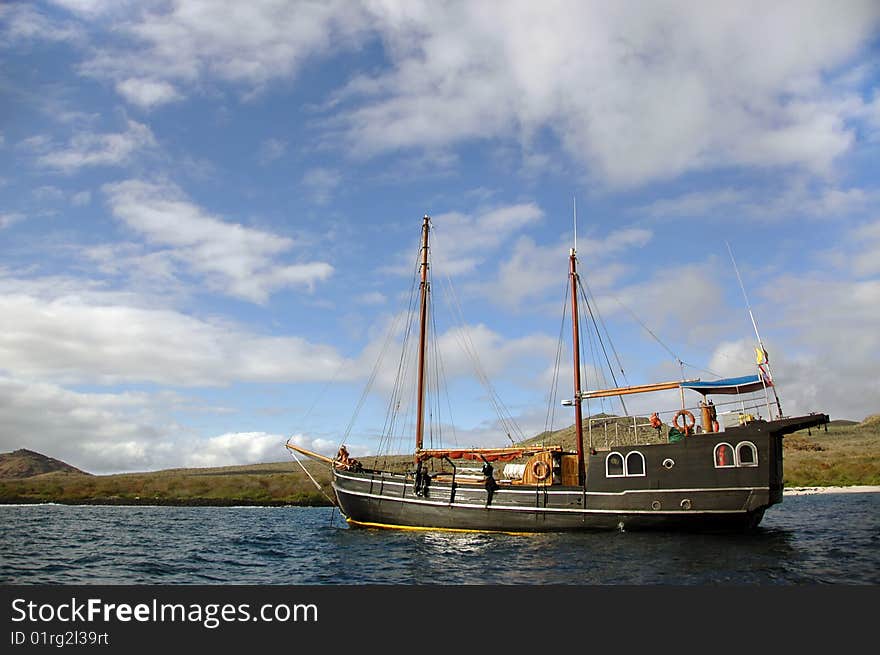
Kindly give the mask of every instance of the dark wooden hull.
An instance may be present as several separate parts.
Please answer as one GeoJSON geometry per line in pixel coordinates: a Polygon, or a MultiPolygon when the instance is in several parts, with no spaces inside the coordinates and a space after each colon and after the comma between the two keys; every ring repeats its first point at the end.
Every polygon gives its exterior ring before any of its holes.
{"type": "Polygon", "coordinates": [[[816,414],[771,422],[757,421],[716,434],[695,435],[677,443],[619,447],[613,450],[625,457],[636,451],[644,458],[644,475],[606,476],[607,450],[588,456],[586,486],[500,484],[490,499],[483,484],[432,481],[427,489],[417,495],[413,475],[387,472],[334,470],[334,487],[340,509],[351,525],[388,528],[515,532],[540,532],[617,529],[714,530],[742,530],[757,527],[768,507],[783,500],[782,438],[786,434],[828,422],[828,415],[816,414]],[[723,442],[736,449],[739,444],[753,444],[758,462],[717,468],[714,449],[723,442]]]}

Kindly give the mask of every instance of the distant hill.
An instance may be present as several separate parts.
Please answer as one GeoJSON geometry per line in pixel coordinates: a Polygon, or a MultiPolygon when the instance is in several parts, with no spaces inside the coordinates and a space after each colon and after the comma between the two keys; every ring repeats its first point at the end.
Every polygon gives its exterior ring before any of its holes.
{"type": "MultiPolygon", "coordinates": [[[[661,434],[651,427],[647,416],[624,417],[603,413],[583,418],[583,429],[585,448],[591,444],[598,449],[606,448],[610,442],[649,443],[660,443],[665,441],[665,433],[661,434]]],[[[539,445],[559,445],[565,450],[572,451],[576,449],[576,440],[575,425],[571,425],[551,432],[543,432],[522,442],[518,445],[532,446],[539,445]]]]}
{"type": "Polygon", "coordinates": [[[75,473],[85,475],[92,475],[64,462],[27,449],[21,449],[8,453],[0,453],[0,478],[9,479],[27,478],[43,474],[57,472],[75,473]]]}

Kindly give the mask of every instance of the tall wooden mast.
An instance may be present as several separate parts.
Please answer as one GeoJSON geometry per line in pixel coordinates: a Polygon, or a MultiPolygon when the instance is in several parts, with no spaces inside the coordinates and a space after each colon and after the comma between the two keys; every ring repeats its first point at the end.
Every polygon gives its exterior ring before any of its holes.
{"type": "Polygon", "coordinates": [[[582,407],[582,395],[580,373],[579,344],[579,316],[577,299],[578,281],[578,276],[576,264],[576,249],[572,248],[570,252],[570,278],[572,311],[573,349],[575,425],[578,471],[578,484],[582,486],[585,482],[585,466],[583,446],[582,407]]]}
{"type": "Polygon", "coordinates": [[[416,429],[416,451],[422,450],[423,446],[424,414],[425,386],[425,367],[426,345],[428,286],[428,238],[430,227],[430,217],[426,214],[423,218],[420,275],[420,314],[419,337],[418,372],[417,422],[416,429]]]}

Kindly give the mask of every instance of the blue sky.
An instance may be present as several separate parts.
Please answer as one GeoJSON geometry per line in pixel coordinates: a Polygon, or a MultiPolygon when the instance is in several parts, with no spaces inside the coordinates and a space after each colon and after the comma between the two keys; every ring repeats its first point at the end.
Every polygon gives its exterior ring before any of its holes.
{"type": "MultiPolygon", "coordinates": [[[[394,319],[405,308],[423,213],[432,215],[438,344],[451,397],[441,421],[454,424],[457,445],[503,445],[507,439],[467,360],[453,348],[466,331],[487,375],[525,437],[545,428],[577,201],[579,261],[630,385],[678,377],[682,359],[689,377],[751,373],[755,336],[726,245],[734,251],[787,415],[817,410],[857,421],[880,410],[880,182],[880,7],[874,2],[697,3],[693,2],[206,2],[6,2],[0,11],[0,450],[30,447],[96,473],[282,460],[286,439],[330,453],[344,438],[356,455],[370,452],[393,380],[389,357],[353,423],[355,408],[394,319]],[[440,318],[448,309],[447,275],[466,323],[440,318]],[[633,313],[659,338],[659,344],[632,318],[633,313]]],[[[570,423],[569,409],[556,407],[554,428],[570,423]]]]}

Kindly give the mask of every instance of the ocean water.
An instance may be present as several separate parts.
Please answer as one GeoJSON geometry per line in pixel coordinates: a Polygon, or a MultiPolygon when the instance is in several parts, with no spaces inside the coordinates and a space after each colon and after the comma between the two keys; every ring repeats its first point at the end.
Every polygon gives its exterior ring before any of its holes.
{"type": "Polygon", "coordinates": [[[417,585],[546,584],[610,585],[815,584],[880,585],[880,493],[843,493],[790,496],[769,510],[757,532],[746,535],[711,535],[635,532],[608,532],[520,536],[420,531],[349,529],[334,508],[247,508],[24,505],[0,506],[0,584],[263,584],[296,585],[371,584],[417,585]]]}

